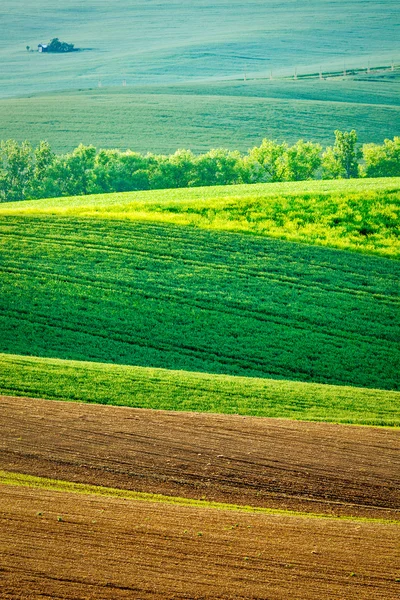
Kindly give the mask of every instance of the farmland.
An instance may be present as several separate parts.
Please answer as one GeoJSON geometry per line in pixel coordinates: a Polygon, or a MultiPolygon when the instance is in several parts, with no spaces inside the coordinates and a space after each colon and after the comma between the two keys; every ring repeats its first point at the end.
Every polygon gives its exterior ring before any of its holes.
{"type": "Polygon", "coordinates": [[[371,425],[400,426],[399,392],[354,387],[336,386],[273,379],[215,375],[206,373],[168,370],[93,362],[73,361],[5,354],[0,356],[0,393],[16,396],[23,396],[151,409],[249,415],[261,417],[279,417],[301,420],[371,425]]]}
{"type": "Polygon", "coordinates": [[[289,596],[297,600],[333,598],[371,600],[396,597],[398,589],[398,562],[395,557],[399,526],[388,523],[366,523],[336,519],[312,519],[301,517],[252,514],[150,503],[88,494],[81,495],[5,485],[1,487],[0,503],[1,517],[0,551],[2,555],[2,574],[0,592],[3,598],[73,597],[114,599],[138,597],[149,599],[181,598],[230,599],[270,598],[284,600],[289,596]]]}
{"type": "Polygon", "coordinates": [[[0,78],[0,86],[3,95],[14,96],[38,92],[92,87],[100,78],[105,83],[121,84],[124,77],[130,85],[218,79],[243,76],[245,68],[249,76],[268,76],[272,69],[276,75],[293,74],[295,66],[301,72],[338,69],[366,66],[368,61],[373,65],[389,65],[400,54],[396,35],[398,20],[397,3],[392,0],[382,0],[378,9],[372,0],[340,0],[335,3],[302,0],[290,7],[290,27],[287,6],[271,0],[254,0],[248,3],[231,0],[188,2],[163,2],[130,0],[109,5],[102,0],[88,0],[84,6],[77,0],[73,0],[63,9],[54,1],[37,0],[34,7],[23,3],[4,0],[2,4],[3,35],[0,56],[3,67],[0,78]],[[38,42],[47,42],[56,35],[63,40],[74,43],[81,52],[60,56],[26,52],[26,46],[36,50],[38,42]]]}
{"type": "Polygon", "coordinates": [[[345,82],[336,81],[278,82],[266,81],[262,84],[210,85],[140,88],[105,88],[0,100],[0,139],[14,138],[20,141],[28,139],[35,144],[46,138],[57,152],[68,152],[81,143],[94,145],[98,147],[127,149],[142,152],[174,153],[177,148],[188,148],[197,153],[208,151],[211,147],[223,147],[245,151],[261,142],[264,136],[294,143],[300,137],[327,145],[332,143],[334,129],[357,129],[361,143],[380,142],[399,134],[400,112],[397,100],[400,92],[400,81],[345,82]]]}
{"type": "Polygon", "coordinates": [[[399,263],[389,259],[302,245],[266,238],[168,225],[111,220],[91,219],[8,216],[2,220],[1,351],[10,353],[229,374],[398,390],[397,298],[399,263]]]}
{"type": "Polygon", "coordinates": [[[289,31],[286,5],[270,0],[202,2],[114,2],[111,7],[101,0],[90,0],[83,6],[75,0],[61,11],[54,1],[37,0],[34,8],[7,0],[2,3],[3,34],[0,56],[3,65],[0,77],[0,139],[29,140],[35,144],[46,138],[57,152],[70,151],[80,143],[145,152],[171,153],[184,146],[199,154],[215,146],[245,151],[268,136],[293,143],[300,137],[328,145],[335,129],[357,129],[361,143],[379,142],[398,134],[400,121],[398,104],[400,47],[395,43],[398,24],[397,3],[389,0],[380,3],[379,16],[373,0],[340,0],[335,3],[302,0],[292,5],[289,31]],[[56,33],[83,50],[69,55],[42,55],[25,50],[53,37],[56,33]],[[319,69],[337,76],[318,80],[319,69]],[[366,68],[369,63],[372,71],[353,74],[352,69],[366,68]],[[292,80],[295,68],[299,76],[297,81],[292,80]],[[346,66],[347,77],[339,76],[346,66]],[[303,76],[314,73],[314,80],[303,76]]]}
{"type": "MultiPolygon", "coordinates": [[[[141,493],[144,500],[147,494],[162,494],[163,500],[178,503],[177,498],[196,500],[198,507],[205,507],[212,502],[262,508],[266,512],[291,511],[340,517],[399,520],[400,498],[398,484],[400,432],[394,428],[354,427],[333,424],[296,422],[290,420],[170,411],[160,411],[49,401],[25,398],[0,397],[0,406],[4,428],[0,457],[2,468],[7,471],[33,475],[40,478],[50,478],[141,493]]],[[[36,487],[47,486],[44,482],[22,478],[22,483],[36,487]]],[[[20,479],[2,474],[0,479],[17,485],[20,479]]],[[[52,488],[68,491],[68,485],[54,484],[52,488]]],[[[85,492],[83,485],[77,491],[85,492]]]]}
{"type": "Polygon", "coordinates": [[[90,594],[105,598],[128,598],[135,594],[148,598],[198,597],[205,598],[263,598],[286,599],[288,594],[299,599],[341,597],[382,598],[382,593],[395,595],[398,584],[398,562],[395,557],[398,531],[397,453],[399,432],[380,428],[365,428],[230,416],[150,411],[3,397],[0,402],[5,434],[0,452],[1,463],[7,472],[0,471],[0,493],[2,574],[0,592],[3,597],[38,598],[42,595],[84,597],[90,594]],[[35,538],[34,546],[26,541],[35,538]]]}
{"type": "Polygon", "coordinates": [[[289,183],[224,186],[206,188],[127,193],[101,194],[89,196],[9,203],[0,206],[0,215],[91,217],[192,226],[213,230],[256,234],[298,242],[339,248],[397,258],[400,254],[398,225],[400,205],[399,201],[400,181],[397,177],[377,179],[293,182],[289,183]]]}
{"type": "Polygon", "coordinates": [[[398,472],[399,414],[397,326],[399,261],[381,254],[396,256],[396,227],[383,210],[397,211],[398,180],[361,180],[174,190],[7,203],[1,208],[0,411],[4,433],[0,450],[0,550],[2,569],[0,593],[3,598],[57,596],[116,598],[260,598],[309,600],[333,597],[376,599],[397,592],[399,574],[395,551],[399,524],[398,472]],[[315,222],[335,213],[340,205],[373,215],[381,231],[368,248],[354,242],[356,218],[341,238],[353,252],[270,237],[266,219],[271,202],[292,222],[313,209],[315,222]],[[256,211],[264,216],[255,227],[251,224],[256,211]]]}
{"type": "Polygon", "coordinates": [[[240,0],[114,0],[10,2],[1,3],[0,140],[6,140],[0,163],[0,573],[0,597],[8,600],[45,598],[165,600],[395,600],[399,590],[400,306],[400,178],[368,178],[397,174],[397,142],[356,156],[360,144],[381,143],[400,134],[400,81],[399,8],[396,0],[305,1],[240,0]],[[321,155],[320,148],[300,145],[303,155],[291,148],[271,163],[281,170],[291,151],[298,169],[271,176],[263,163],[243,154],[266,138],[292,145],[302,138],[325,147],[355,128],[359,144],[340,172],[329,151],[306,175],[306,151],[321,155]],[[57,37],[79,50],[65,54],[38,53],[36,47],[57,37]],[[229,178],[223,151],[198,157],[214,147],[238,151],[228,157],[241,163],[229,178]],[[288,181],[342,175],[362,178],[350,180],[288,181]],[[129,149],[149,156],[100,152],[95,149],[129,149]],[[9,139],[47,142],[37,150],[9,139]],[[288,183],[222,184],[272,180],[288,183]],[[160,189],[211,184],[219,186],[160,189]]]}

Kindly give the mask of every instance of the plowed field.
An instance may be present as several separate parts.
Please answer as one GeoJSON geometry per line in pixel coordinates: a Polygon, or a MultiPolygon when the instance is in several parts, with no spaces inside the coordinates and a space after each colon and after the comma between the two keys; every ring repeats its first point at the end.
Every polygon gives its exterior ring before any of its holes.
{"type": "Polygon", "coordinates": [[[395,600],[398,596],[398,526],[325,519],[275,516],[173,506],[6,486],[0,486],[0,545],[1,561],[0,598],[33,600],[37,598],[114,600],[119,599],[198,599],[333,600],[395,600]]]}
{"type": "Polygon", "coordinates": [[[155,411],[106,406],[78,404],[21,398],[0,397],[2,432],[0,451],[0,468],[5,470],[84,483],[229,503],[317,512],[384,518],[400,518],[400,434],[398,430],[236,416],[155,411]]]}

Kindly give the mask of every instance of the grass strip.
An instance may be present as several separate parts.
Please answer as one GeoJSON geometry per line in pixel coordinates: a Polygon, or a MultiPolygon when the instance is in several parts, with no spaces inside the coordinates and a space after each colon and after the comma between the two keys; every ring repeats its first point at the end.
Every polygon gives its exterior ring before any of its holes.
{"type": "Polygon", "coordinates": [[[232,504],[185,498],[181,497],[132,491],[116,488],[112,488],[51,479],[0,470],[0,485],[6,485],[61,492],[108,497],[140,502],[158,503],[177,506],[240,512],[270,515],[319,519],[323,519],[370,523],[388,524],[400,526],[400,521],[392,519],[383,519],[347,516],[335,516],[318,513],[312,513],[232,504]]]}
{"type": "Polygon", "coordinates": [[[51,400],[71,401],[161,410],[230,414],[249,416],[283,418],[298,420],[340,423],[375,426],[400,426],[400,392],[362,388],[249,377],[243,377],[112,364],[0,354],[0,393],[10,396],[40,398],[51,400]]]}

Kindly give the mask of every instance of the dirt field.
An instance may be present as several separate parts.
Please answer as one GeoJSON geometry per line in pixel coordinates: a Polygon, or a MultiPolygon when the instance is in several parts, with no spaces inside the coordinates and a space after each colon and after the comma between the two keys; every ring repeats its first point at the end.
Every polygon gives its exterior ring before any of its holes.
{"type": "Polygon", "coordinates": [[[232,416],[153,411],[16,398],[0,397],[0,419],[2,426],[0,446],[0,469],[71,481],[233,503],[383,518],[400,518],[400,432],[396,430],[232,416]]]}
{"type": "Polygon", "coordinates": [[[397,600],[400,587],[399,576],[399,526],[344,521],[340,520],[285,517],[172,506],[0,485],[0,598],[20,599],[50,598],[55,599],[192,599],[339,600],[397,600]]]}

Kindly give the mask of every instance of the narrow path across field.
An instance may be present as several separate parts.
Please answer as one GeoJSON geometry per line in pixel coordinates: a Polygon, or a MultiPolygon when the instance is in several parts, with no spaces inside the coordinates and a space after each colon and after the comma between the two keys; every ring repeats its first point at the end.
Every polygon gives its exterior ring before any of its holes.
{"type": "Polygon", "coordinates": [[[383,518],[400,518],[400,432],[393,429],[349,426],[210,414],[164,412],[97,405],[88,405],[21,398],[0,397],[0,411],[2,426],[2,443],[0,447],[0,469],[51,478],[162,494],[256,506],[383,518]]]}

